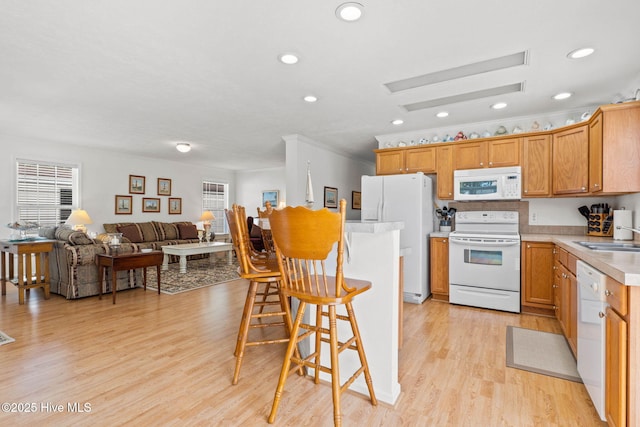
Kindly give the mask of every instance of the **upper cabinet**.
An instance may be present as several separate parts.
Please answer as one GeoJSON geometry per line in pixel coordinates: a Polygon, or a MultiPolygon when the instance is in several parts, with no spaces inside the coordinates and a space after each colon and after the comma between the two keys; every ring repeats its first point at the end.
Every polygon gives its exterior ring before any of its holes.
{"type": "Polygon", "coordinates": [[[589,137],[589,188],[592,193],[616,194],[640,191],[640,102],[625,103],[603,106],[598,110],[590,122],[589,137]]]}
{"type": "Polygon", "coordinates": [[[550,197],[551,193],[551,135],[540,135],[524,137],[522,143],[522,192],[524,197],[550,197]]]}
{"type": "Polygon", "coordinates": [[[453,199],[453,174],[454,170],[515,166],[522,165],[523,197],[562,197],[632,193],[640,192],[640,101],[625,103],[601,106],[589,121],[563,127],[556,130],[498,137],[442,143],[436,145],[382,149],[374,150],[377,158],[376,169],[378,175],[399,174],[420,172],[437,174],[437,196],[441,200],[453,199]]]}
{"type": "Polygon", "coordinates": [[[589,145],[588,132],[588,125],[585,124],[562,131],[558,132],[553,135],[552,151],[552,172],[553,194],[558,195],[562,195],[588,193],[588,178],[589,156],[588,149],[589,145]]]}
{"type": "Polygon", "coordinates": [[[421,147],[417,148],[402,148],[391,150],[375,150],[376,154],[376,171],[377,175],[384,175],[423,172],[424,173],[436,173],[436,147],[421,147]]]}
{"type": "Polygon", "coordinates": [[[454,170],[494,167],[516,166],[520,165],[520,138],[510,138],[506,139],[487,140],[454,145],[454,170]]]}

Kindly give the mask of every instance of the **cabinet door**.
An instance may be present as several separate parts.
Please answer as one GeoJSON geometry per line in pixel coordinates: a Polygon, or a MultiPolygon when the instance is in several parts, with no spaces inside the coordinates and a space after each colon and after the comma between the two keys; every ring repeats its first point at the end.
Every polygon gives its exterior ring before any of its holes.
{"type": "Polygon", "coordinates": [[[574,355],[577,357],[577,309],[578,299],[577,277],[570,272],[567,272],[568,277],[567,279],[569,288],[568,293],[569,300],[567,305],[568,311],[568,326],[569,334],[567,338],[574,355]]]}
{"type": "Polygon", "coordinates": [[[605,370],[605,411],[607,420],[610,426],[621,427],[626,426],[627,398],[627,322],[615,312],[611,307],[607,307],[606,312],[606,347],[605,370]]]}
{"type": "Polygon", "coordinates": [[[630,102],[602,107],[602,166],[602,189],[606,194],[640,192],[640,102],[630,102]]]}
{"type": "Polygon", "coordinates": [[[554,302],[554,272],[553,268],[554,258],[554,244],[546,242],[525,242],[522,242],[522,254],[523,266],[521,274],[522,276],[522,305],[527,306],[541,308],[553,308],[554,302]]]}
{"type": "Polygon", "coordinates": [[[523,185],[523,193],[524,197],[549,197],[551,194],[551,135],[541,135],[533,137],[527,137],[523,139],[522,173],[523,185]]]}
{"type": "Polygon", "coordinates": [[[404,164],[406,173],[414,173],[418,172],[429,173],[436,173],[436,147],[426,147],[424,148],[412,148],[405,151],[405,160],[404,164]]]}
{"type": "Polygon", "coordinates": [[[589,163],[588,142],[588,129],[586,124],[584,125],[554,134],[552,148],[552,169],[553,193],[558,195],[584,193],[588,193],[588,167],[589,163]]]}
{"type": "Polygon", "coordinates": [[[473,143],[465,142],[453,146],[454,148],[453,154],[454,160],[454,170],[467,169],[471,169],[487,167],[486,161],[487,157],[487,146],[486,142],[477,142],[473,143]]]}
{"type": "Polygon", "coordinates": [[[488,167],[497,167],[516,166],[520,165],[520,157],[521,153],[520,146],[520,138],[511,138],[509,139],[504,139],[493,141],[486,141],[487,149],[488,167]]]}
{"type": "Polygon", "coordinates": [[[442,200],[453,200],[453,146],[444,146],[442,147],[437,147],[437,197],[442,200]]]}
{"type": "Polygon", "coordinates": [[[392,151],[384,152],[380,152],[376,153],[376,174],[381,175],[396,174],[403,173],[404,167],[404,152],[401,150],[394,150],[392,151]]]}
{"type": "Polygon", "coordinates": [[[602,138],[603,126],[603,118],[602,113],[598,113],[591,121],[589,127],[589,191],[593,193],[602,191],[603,159],[603,142],[602,138]]]}
{"type": "Polygon", "coordinates": [[[431,250],[431,257],[430,261],[431,265],[431,292],[434,294],[445,295],[449,295],[449,255],[448,238],[436,237],[430,238],[431,250]]]}

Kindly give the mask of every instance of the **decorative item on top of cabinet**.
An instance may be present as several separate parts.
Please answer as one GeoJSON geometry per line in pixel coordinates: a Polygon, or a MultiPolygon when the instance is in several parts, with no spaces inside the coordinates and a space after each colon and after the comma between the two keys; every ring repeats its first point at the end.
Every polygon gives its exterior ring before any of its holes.
{"type": "Polygon", "coordinates": [[[430,244],[431,248],[430,263],[431,269],[430,273],[431,291],[434,300],[441,300],[448,301],[449,297],[449,251],[448,238],[442,237],[430,237],[430,244]]]}

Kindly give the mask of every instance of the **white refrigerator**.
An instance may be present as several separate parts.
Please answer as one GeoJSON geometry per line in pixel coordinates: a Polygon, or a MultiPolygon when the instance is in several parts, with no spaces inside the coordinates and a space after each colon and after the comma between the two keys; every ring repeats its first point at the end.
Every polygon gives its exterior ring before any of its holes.
{"type": "Polygon", "coordinates": [[[422,173],[411,174],[376,176],[361,176],[361,220],[389,222],[400,221],[404,222],[404,227],[400,232],[400,247],[404,262],[404,301],[417,304],[421,303],[430,295],[429,274],[429,235],[434,229],[433,215],[432,180],[422,173]]]}

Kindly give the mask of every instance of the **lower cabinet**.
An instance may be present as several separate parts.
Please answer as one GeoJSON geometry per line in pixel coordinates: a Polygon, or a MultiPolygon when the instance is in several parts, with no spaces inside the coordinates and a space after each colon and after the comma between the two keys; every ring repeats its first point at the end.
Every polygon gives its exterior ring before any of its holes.
{"type": "Polygon", "coordinates": [[[430,261],[431,271],[430,275],[431,291],[433,298],[448,301],[449,289],[449,239],[441,237],[430,237],[430,261]]]}
{"type": "Polygon", "coordinates": [[[621,427],[626,426],[627,410],[627,323],[618,313],[616,313],[611,307],[607,307],[606,314],[606,344],[605,373],[605,411],[607,420],[610,426],[621,427]]]}
{"type": "Polygon", "coordinates": [[[554,258],[554,244],[549,242],[539,242],[523,241],[521,245],[521,258],[522,262],[521,275],[521,306],[522,312],[552,315],[554,314],[554,290],[553,286],[554,282],[553,266],[554,258]]]}

